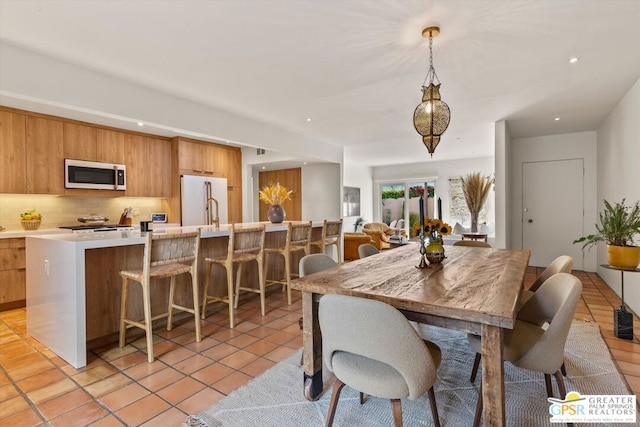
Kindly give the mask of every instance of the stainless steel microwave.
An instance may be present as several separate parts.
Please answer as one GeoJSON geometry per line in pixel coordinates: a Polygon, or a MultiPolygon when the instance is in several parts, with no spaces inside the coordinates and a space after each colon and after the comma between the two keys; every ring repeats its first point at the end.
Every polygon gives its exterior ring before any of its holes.
{"type": "Polygon", "coordinates": [[[115,190],[126,190],[126,165],[69,159],[65,159],[65,188],[82,189],[115,190]]]}

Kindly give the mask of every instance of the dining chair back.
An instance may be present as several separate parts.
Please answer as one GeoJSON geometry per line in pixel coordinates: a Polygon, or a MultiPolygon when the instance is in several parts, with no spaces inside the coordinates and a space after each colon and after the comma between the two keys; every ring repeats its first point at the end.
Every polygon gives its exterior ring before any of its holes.
{"type": "Polygon", "coordinates": [[[360,258],[365,258],[379,253],[380,252],[376,247],[371,244],[366,243],[368,244],[363,244],[358,247],[358,253],[360,258]]]}
{"type": "Polygon", "coordinates": [[[120,272],[122,279],[122,288],[119,339],[119,346],[124,347],[126,339],[126,328],[137,327],[145,330],[147,345],[148,363],[153,362],[154,358],[152,321],[167,317],[167,330],[172,330],[173,310],[179,310],[194,314],[195,323],[196,341],[201,342],[201,328],[198,297],[197,268],[200,243],[200,228],[197,232],[174,234],[155,234],[147,231],[143,255],[142,268],[137,270],[125,270],[120,272]],[[151,288],[152,280],[170,278],[169,300],[166,312],[153,316],[151,310],[151,288]],[[176,277],[183,274],[190,274],[193,294],[193,308],[178,305],[174,301],[176,277]],[[135,320],[129,317],[128,310],[129,282],[140,283],[142,291],[144,320],[135,320]]]}
{"type": "Polygon", "coordinates": [[[276,284],[282,284],[287,291],[287,297],[288,305],[292,304],[291,295],[291,287],[290,282],[292,276],[298,276],[298,274],[291,272],[291,255],[297,252],[303,252],[307,256],[310,252],[312,225],[312,221],[299,223],[287,222],[287,231],[285,237],[284,244],[276,247],[265,247],[264,251],[265,257],[265,265],[264,269],[265,279],[265,287],[276,284]],[[282,256],[284,260],[284,277],[276,279],[268,280],[268,272],[270,263],[269,260],[270,255],[282,256]]]}
{"type": "Polygon", "coordinates": [[[325,253],[327,248],[327,247],[335,245],[336,249],[336,259],[338,263],[342,263],[341,245],[342,247],[342,219],[333,221],[324,220],[321,238],[320,240],[312,241],[311,245],[319,248],[321,253],[325,253]]]}
{"type": "Polygon", "coordinates": [[[260,294],[261,314],[265,316],[265,285],[263,268],[264,264],[264,254],[265,226],[240,226],[232,224],[230,231],[226,255],[215,257],[205,257],[206,270],[202,312],[203,319],[206,314],[206,307],[209,302],[221,301],[228,303],[230,328],[234,328],[235,322],[235,309],[238,305],[240,290],[260,294]],[[225,267],[227,279],[227,296],[212,296],[208,294],[210,284],[212,267],[215,264],[225,267]],[[258,288],[252,287],[241,287],[240,284],[243,264],[254,261],[258,264],[258,288]],[[233,264],[237,264],[235,293],[233,286],[233,264]]]}
{"type": "Polygon", "coordinates": [[[492,246],[488,243],[483,241],[469,240],[460,240],[453,243],[453,246],[459,246],[474,247],[491,248],[492,246]]]}
{"type": "Polygon", "coordinates": [[[301,277],[328,269],[334,267],[338,265],[331,257],[323,253],[316,254],[312,254],[305,256],[300,260],[299,265],[299,273],[301,277]]]}
{"type": "Polygon", "coordinates": [[[571,273],[573,265],[573,259],[571,256],[563,255],[558,257],[547,266],[547,267],[540,275],[533,284],[529,287],[528,291],[534,292],[548,279],[553,275],[561,272],[566,273],[571,273]]]}
{"type": "Polygon", "coordinates": [[[400,399],[407,398],[414,401],[428,391],[434,424],[439,425],[439,421],[433,388],[437,376],[436,372],[441,358],[440,349],[433,343],[426,344],[404,316],[394,307],[379,301],[336,294],[323,295],[320,300],[318,312],[322,341],[323,360],[328,369],[335,374],[337,379],[334,386],[326,425],[331,427],[341,391],[345,384],[364,394],[391,399],[395,425],[402,426],[402,411],[400,399]]]}

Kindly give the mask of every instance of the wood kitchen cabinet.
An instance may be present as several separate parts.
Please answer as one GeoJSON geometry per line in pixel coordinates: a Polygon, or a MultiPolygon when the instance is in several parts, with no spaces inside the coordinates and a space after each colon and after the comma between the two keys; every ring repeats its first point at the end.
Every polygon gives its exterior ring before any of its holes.
{"type": "Polygon", "coordinates": [[[125,163],[125,133],[111,130],[98,128],[96,131],[96,156],[95,161],[108,163],[123,164],[125,163]]]}
{"type": "Polygon", "coordinates": [[[89,161],[97,161],[97,129],[94,127],[64,122],[63,128],[64,158],[89,161]]]}
{"type": "Polygon", "coordinates": [[[25,251],[25,238],[8,238],[6,239],[0,239],[0,311],[21,307],[25,307],[26,295],[26,274],[25,251]]]}
{"type": "Polygon", "coordinates": [[[125,162],[127,169],[127,183],[126,196],[151,197],[171,197],[172,193],[171,145],[170,141],[138,135],[127,134],[125,138],[125,162]]]}
{"type": "Polygon", "coordinates": [[[25,149],[26,143],[25,127],[26,119],[25,115],[4,111],[0,111],[0,193],[26,193],[26,153],[25,149]]]}
{"type": "Polygon", "coordinates": [[[37,117],[27,116],[26,121],[26,179],[27,193],[34,194],[64,194],[64,166],[63,143],[63,122],[37,117]]]}
{"type": "Polygon", "coordinates": [[[179,166],[181,174],[193,174],[217,177],[224,177],[222,170],[222,165],[224,154],[224,147],[220,147],[215,144],[197,141],[193,141],[182,138],[178,138],[179,142],[179,166]]]}
{"type": "Polygon", "coordinates": [[[149,173],[151,197],[159,197],[168,198],[172,196],[172,185],[173,181],[172,170],[172,151],[170,141],[152,138],[149,138],[149,154],[150,160],[149,164],[153,166],[148,168],[149,173]]]}

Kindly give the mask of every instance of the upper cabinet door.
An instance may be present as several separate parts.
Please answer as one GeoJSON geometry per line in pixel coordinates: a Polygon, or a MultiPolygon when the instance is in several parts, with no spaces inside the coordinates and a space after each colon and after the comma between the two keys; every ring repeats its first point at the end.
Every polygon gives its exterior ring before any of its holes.
{"type": "Polygon", "coordinates": [[[64,168],[63,145],[63,122],[30,116],[26,120],[26,172],[27,193],[64,195],[64,168]]]}
{"type": "Polygon", "coordinates": [[[121,132],[97,128],[96,133],[96,139],[97,143],[96,152],[96,161],[108,163],[123,164],[125,163],[124,149],[125,143],[125,134],[121,132]]]}
{"type": "Polygon", "coordinates": [[[173,179],[171,142],[159,139],[149,138],[149,159],[152,166],[148,169],[150,184],[150,196],[168,198],[172,196],[172,187],[173,179]]]}
{"type": "Polygon", "coordinates": [[[97,161],[97,129],[93,127],[69,123],[64,123],[63,130],[64,152],[64,158],[91,161],[97,161]]]}
{"type": "Polygon", "coordinates": [[[149,138],[139,135],[127,134],[125,137],[125,154],[126,176],[126,196],[133,196],[144,197],[150,195],[150,169],[155,167],[150,162],[149,149],[150,145],[149,138]]]}
{"type": "Polygon", "coordinates": [[[0,192],[5,193],[26,193],[26,160],[25,147],[26,143],[25,132],[25,117],[24,115],[0,111],[0,192]]]}

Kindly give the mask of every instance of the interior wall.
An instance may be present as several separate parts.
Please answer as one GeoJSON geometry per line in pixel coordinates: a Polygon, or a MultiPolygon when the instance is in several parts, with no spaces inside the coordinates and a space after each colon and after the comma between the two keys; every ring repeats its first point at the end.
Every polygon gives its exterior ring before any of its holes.
{"type": "Polygon", "coordinates": [[[342,164],[328,164],[309,165],[302,167],[302,217],[305,221],[312,220],[312,221],[335,220],[342,218],[342,164]]]}
{"type": "MultiPolygon", "coordinates": [[[[584,190],[583,199],[584,209],[583,232],[588,234],[594,231],[593,226],[596,220],[596,187],[597,183],[596,132],[583,132],[530,138],[513,139],[511,143],[510,166],[510,190],[509,195],[511,234],[511,244],[514,249],[522,249],[522,205],[523,201],[522,186],[522,179],[523,163],[528,162],[576,159],[584,159],[584,190]]],[[[586,271],[595,271],[596,265],[596,258],[593,252],[584,252],[583,264],[586,271]]],[[[556,191],[553,187],[548,191],[556,191]]],[[[553,205],[548,207],[553,210],[553,205]]],[[[576,239],[582,236],[575,236],[576,239]]]]}
{"type": "Polygon", "coordinates": [[[494,129],[495,153],[495,246],[500,247],[507,248],[511,247],[510,227],[508,218],[510,214],[509,204],[507,202],[507,195],[509,192],[510,181],[508,178],[510,175],[510,164],[507,160],[509,155],[511,142],[505,120],[495,123],[494,129]]]}
{"type": "MultiPolygon", "coordinates": [[[[366,222],[373,222],[373,189],[372,168],[368,166],[355,163],[345,162],[344,167],[344,186],[355,187],[360,188],[360,217],[364,218],[366,222]]],[[[343,227],[345,232],[353,232],[355,222],[358,216],[343,217],[343,227]]]]}
{"type": "MultiPolygon", "coordinates": [[[[640,78],[617,105],[608,117],[600,126],[597,131],[598,184],[597,189],[597,210],[602,211],[604,199],[610,202],[620,202],[624,197],[628,203],[634,203],[640,199],[640,169],[638,164],[640,159],[640,78]]],[[[625,293],[625,301],[635,313],[640,313],[640,273],[624,273],[625,293]]],[[[598,267],[597,271],[599,276],[613,289],[620,295],[621,291],[621,278],[620,272],[598,267]]],[[[607,264],[605,244],[599,244],[597,252],[597,265],[607,264]]],[[[636,244],[640,244],[640,236],[636,236],[636,244]]]]}
{"type": "MultiPolygon", "coordinates": [[[[396,181],[402,182],[410,180],[426,178],[435,178],[435,192],[436,200],[439,196],[442,201],[443,220],[453,226],[457,220],[452,220],[449,211],[450,207],[449,196],[449,179],[459,177],[474,172],[479,172],[484,175],[493,175],[495,171],[495,157],[486,157],[443,161],[431,160],[425,156],[425,161],[418,163],[390,166],[372,167],[373,179],[372,195],[373,211],[373,219],[377,222],[381,221],[380,202],[380,197],[378,193],[379,184],[383,182],[396,181]]],[[[486,206],[488,222],[495,222],[495,213],[494,209],[495,197],[494,191],[490,191],[486,206]]]]}

